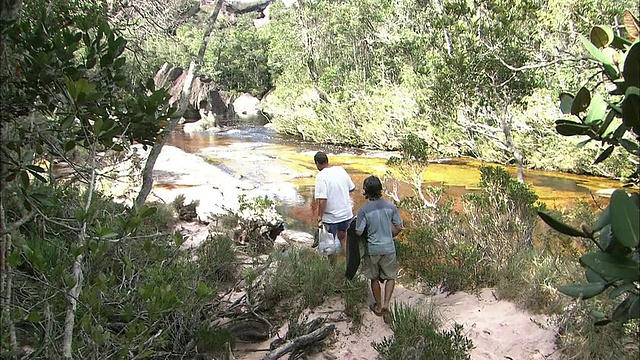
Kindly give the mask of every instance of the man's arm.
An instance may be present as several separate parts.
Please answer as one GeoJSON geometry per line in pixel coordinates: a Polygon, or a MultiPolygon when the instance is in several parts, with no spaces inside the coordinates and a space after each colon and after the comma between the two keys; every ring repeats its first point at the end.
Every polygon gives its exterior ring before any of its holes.
{"type": "Polygon", "coordinates": [[[327,199],[317,199],[318,203],[318,226],[321,226],[322,224],[322,217],[325,211],[327,202],[327,199]]]}

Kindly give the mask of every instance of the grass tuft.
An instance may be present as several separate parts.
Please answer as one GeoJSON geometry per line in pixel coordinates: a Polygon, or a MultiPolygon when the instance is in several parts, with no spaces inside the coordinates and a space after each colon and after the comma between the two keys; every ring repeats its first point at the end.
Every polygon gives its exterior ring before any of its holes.
{"type": "Polygon", "coordinates": [[[469,351],[474,348],[471,340],[464,336],[462,324],[455,324],[452,330],[438,330],[440,322],[433,305],[429,306],[424,312],[409,306],[395,305],[389,316],[390,326],[394,333],[392,337],[384,338],[381,342],[372,344],[379,353],[382,360],[408,360],[412,359],[433,360],[447,359],[451,360],[470,359],[469,351]]]}

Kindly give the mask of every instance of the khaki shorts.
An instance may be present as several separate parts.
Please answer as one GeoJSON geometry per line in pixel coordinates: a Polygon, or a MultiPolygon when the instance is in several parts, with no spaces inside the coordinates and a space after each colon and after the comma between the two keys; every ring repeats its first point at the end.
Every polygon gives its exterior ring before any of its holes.
{"type": "Polygon", "coordinates": [[[368,279],[375,280],[377,279],[382,280],[396,280],[398,269],[398,264],[396,258],[396,254],[378,255],[371,256],[369,255],[364,255],[363,270],[364,274],[368,279]]]}

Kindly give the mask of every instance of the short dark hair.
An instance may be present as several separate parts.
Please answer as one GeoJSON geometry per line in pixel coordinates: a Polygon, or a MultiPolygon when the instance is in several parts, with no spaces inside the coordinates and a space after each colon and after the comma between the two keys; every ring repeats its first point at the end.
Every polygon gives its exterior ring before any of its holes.
{"type": "Polygon", "coordinates": [[[314,156],[314,162],[317,164],[326,164],[328,163],[328,159],[327,155],[323,152],[319,151],[314,156]]]}
{"type": "Polygon", "coordinates": [[[381,182],[378,177],[374,176],[369,176],[364,180],[363,185],[364,194],[367,199],[376,199],[382,197],[382,186],[381,182]]]}

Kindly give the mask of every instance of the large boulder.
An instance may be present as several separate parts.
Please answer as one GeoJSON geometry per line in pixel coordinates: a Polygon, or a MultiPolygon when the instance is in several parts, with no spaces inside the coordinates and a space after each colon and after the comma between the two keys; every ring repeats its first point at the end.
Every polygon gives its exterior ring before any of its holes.
{"type": "MultiPolygon", "coordinates": [[[[210,118],[217,125],[224,125],[229,121],[230,115],[229,113],[231,96],[210,78],[203,75],[199,75],[194,78],[188,107],[182,115],[187,123],[199,120],[203,118],[210,118]]],[[[154,80],[157,87],[166,87],[171,95],[169,102],[171,104],[177,104],[180,96],[187,73],[184,69],[165,63],[155,75],[154,80]]]]}
{"type": "Polygon", "coordinates": [[[268,121],[260,106],[260,100],[250,94],[245,93],[241,95],[233,101],[233,109],[236,117],[243,123],[249,123],[259,125],[265,125],[268,121]]]}

